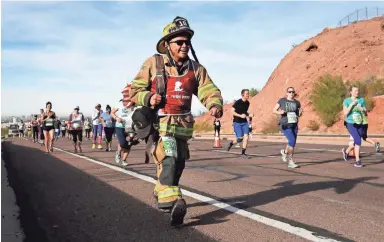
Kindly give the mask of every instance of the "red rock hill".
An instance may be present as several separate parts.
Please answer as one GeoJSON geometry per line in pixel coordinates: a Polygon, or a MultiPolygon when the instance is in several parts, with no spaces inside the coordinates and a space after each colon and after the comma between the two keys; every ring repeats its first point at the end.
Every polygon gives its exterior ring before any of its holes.
{"type": "MultiPolygon", "coordinates": [[[[255,114],[253,125],[258,133],[273,120],[272,108],[276,103],[279,98],[285,96],[285,89],[290,86],[295,87],[299,95],[298,99],[304,108],[304,113],[300,121],[300,131],[308,131],[307,125],[311,119],[321,123],[308,98],[311,91],[313,81],[326,74],[336,75],[340,75],[344,81],[361,81],[373,75],[379,78],[384,78],[384,17],[379,17],[370,20],[359,22],[342,27],[332,29],[326,28],[318,35],[302,43],[291,50],[281,61],[271,75],[260,93],[251,99],[250,111],[255,114]]],[[[375,97],[376,102],[376,106],[369,114],[369,133],[384,133],[384,96],[375,97]]],[[[228,111],[232,104],[226,104],[224,110],[224,116],[222,119],[222,124],[224,131],[232,132],[232,117],[228,111]]],[[[341,120],[328,129],[322,123],[318,133],[346,133],[341,120]]],[[[212,124],[212,118],[206,115],[197,118],[200,122],[206,120],[212,124]]]]}

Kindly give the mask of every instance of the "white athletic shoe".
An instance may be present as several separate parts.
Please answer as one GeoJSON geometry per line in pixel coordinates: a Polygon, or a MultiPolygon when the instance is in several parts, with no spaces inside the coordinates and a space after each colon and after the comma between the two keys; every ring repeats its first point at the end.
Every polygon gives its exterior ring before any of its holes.
{"type": "Polygon", "coordinates": [[[283,162],[287,162],[287,154],[286,154],[284,149],[280,149],[282,150],[280,152],[282,156],[282,160],[283,162]]]}

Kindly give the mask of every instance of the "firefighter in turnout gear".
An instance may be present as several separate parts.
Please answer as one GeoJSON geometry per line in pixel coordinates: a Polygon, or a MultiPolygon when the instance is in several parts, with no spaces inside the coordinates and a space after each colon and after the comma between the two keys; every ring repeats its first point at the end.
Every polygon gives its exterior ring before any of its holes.
{"type": "MultiPolygon", "coordinates": [[[[219,88],[213,83],[206,70],[198,61],[191,43],[194,32],[189,26],[188,21],[181,17],[177,17],[163,29],[162,37],[157,44],[157,51],[161,54],[156,54],[146,60],[131,84],[129,98],[139,106],[146,108],[144,109],[139,108],[134,112],[153,110],[156,114],[154,124],[155,128],[153,142],[152,156],[157,166],[157,183],[154,189],[154,195],[158,208],[171,213],[171,225],[182,225],[187,210],[187,206],[180,190],[179,181],[185,166],[185,162],[189,157],[189,151],[187,141],[192,138],[194,121],[191,111],[192,98],[195,94],[201,103],[209,110],[210,115],[218,118],[222,117],[223,100],[219,88]],[[188,53],[190,49],[195,60],[189,58],[188,53]]],[[[140,120],[133,120],[139,126],[143,124],[140,120]]],[[[137,131],[141,138],[149,135],[141,135],[138,127],[137,131]]],[[[133,115],[144,117],[144,115],[133,115]]]]}

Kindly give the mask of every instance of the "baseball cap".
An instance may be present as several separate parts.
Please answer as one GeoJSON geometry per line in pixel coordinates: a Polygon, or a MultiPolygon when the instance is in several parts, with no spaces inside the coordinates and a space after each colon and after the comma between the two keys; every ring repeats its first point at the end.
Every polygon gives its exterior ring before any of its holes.
{"type": "Polygon", "coordinates": [[[79,110],[80,109],[79,106],[77,106],[73,109],[75,110],[75,109],[79,110]]]}
{"type": "Polygon", "coordinates": [[[137,134],[137,138],[139,139],[143,139],[147,137],[150,133],[152,129],[153,125],[154,118],[155,118],[153,110],[148,107],[144,106],[142,106],[135,109],[132,115],[132,121],[134,125],[134,128],[137,134]]]}

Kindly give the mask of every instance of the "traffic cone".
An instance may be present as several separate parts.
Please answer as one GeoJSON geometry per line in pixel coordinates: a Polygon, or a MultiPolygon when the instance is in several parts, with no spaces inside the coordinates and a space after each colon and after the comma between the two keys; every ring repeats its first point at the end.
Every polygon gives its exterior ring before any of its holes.
{"type": "Polygon", "coordinates": [[[217,131],[215,131],[214,144],[213,148],[222,148],[222,146],[220,140],[220,136],[217,131]]]}

